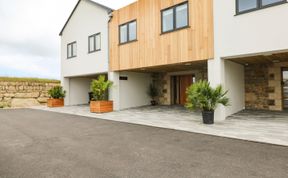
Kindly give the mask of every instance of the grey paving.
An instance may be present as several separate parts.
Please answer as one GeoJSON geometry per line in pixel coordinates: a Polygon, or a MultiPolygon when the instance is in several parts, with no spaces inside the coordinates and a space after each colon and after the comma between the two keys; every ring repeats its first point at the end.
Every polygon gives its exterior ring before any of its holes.
{"type": "Polygon", "coordinates": [[[257,143],[193,133],[138,125],[59,113],[25,109],[16,110],[0,110],[0,178],[7,178],[75,178],[142,178],[261,178],[288,178],[288,147],[257,143]]]}
{"type": "Polygon", "coordinates": [[[288,112],[275,112],[253,111],[244,111],[236,114],[230,117],[224,122],[218,122],[214,125],[203,125],[201,119],[201,114],[189,111],[188,111],[182,107],[172,106],[143,107],[103,114],[98,114],[90,113],[89,106],[75,106],[59,108],[48,108],[44,106],[33,108],[43,110],[72,114],[103,119],[138,124],[185,131],[212,135],[246,140],[281,145],[288,146],[288,112]]]}

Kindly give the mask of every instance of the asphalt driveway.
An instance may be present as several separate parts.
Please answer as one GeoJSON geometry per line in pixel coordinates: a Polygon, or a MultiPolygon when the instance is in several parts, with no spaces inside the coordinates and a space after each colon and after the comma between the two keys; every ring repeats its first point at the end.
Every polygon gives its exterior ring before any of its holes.
{"type": "Polygon", "coordinates": [[[212,178],[216,177],[227,178],[259,177],[288,178],[288,147],[284,147],[204,135],[153,127],[143,126],[71,115],[36,110],[20,109],[18,110],[0,110],[0,178],[7,178],[70,177],[81,178],[96,177],[104,178],[109,177],[114,178],[118,177],[133,178],[202,178],[212,178]]]}

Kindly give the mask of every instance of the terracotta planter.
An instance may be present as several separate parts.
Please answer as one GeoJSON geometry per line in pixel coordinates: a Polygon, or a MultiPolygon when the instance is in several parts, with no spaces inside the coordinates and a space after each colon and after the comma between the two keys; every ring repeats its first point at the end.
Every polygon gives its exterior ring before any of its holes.
{"type": "Polygon", "coordinates": [[[64,105],[64,99],[48,99],[47,102],[47,106],[50,107],[63,107],[64,105]]]}
{"type": "Polygon", "coordinates": [[[90,104],[90,112],[95,113],[101,113],[112,112],[113,110],[113,101],[91,101],[90,104]]]}

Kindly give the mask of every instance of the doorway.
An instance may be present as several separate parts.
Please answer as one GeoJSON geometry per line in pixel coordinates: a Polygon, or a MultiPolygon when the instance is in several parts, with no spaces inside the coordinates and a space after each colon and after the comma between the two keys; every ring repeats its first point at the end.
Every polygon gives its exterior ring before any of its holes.
{"type": "Polygon", "coordinates": [[[288,68],[283,68],[282,71],[282,86],[283,96],[282,94],[283,98],[283,107],[284,109],[288,109],[288,68]]]}
{"type": "Polygon", "coordinates": [[[180,105],[184,106],[186,103],[186,99],[187,97],[186,92],[187,88],[195,82],[195,76],[191,74],[190,75],[172,76],[171,81],[171,100],[173,105],[180,105]]]}

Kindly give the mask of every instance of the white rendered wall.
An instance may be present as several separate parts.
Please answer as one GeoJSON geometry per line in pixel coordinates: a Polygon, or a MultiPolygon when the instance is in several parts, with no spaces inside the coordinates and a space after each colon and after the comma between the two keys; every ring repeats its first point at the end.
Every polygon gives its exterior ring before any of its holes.
{"type": "Polygon", "coordinates": [[[90,84],[92,80],[91,79],[83,78],[71,78],[69,84],[70,82],[70,86],[69,95],[66,97],[69,97],[69,105],[75,105],[88,104],[89,102],[89,97],[88,93],[90,92],[90,84]]]}
{"type": "Polygon", "coordinates": [[[112,100],[113,102],[113,107],[115,108],[112,108],[116,111],[120,110],[120,94],[119,83],[120,85],[119,78],[119,72],[109,72],[108,75],[108,79],[113,82],[113,86],[109,89],[109,100],[112,100]]]}
{"type": "Polygon", "coordinates": [[[66,96],[64,102],[64,103],[67,107],[70,103],[70,78],[62,78],[61,81],[61,85],[62,85],[64,90],[66,91],[66,96]]]}
{"type": "Polygon", "coordinates": [[[107,10],[88,1],[82,0],[78,6],[72,17],[69,21],[65,29],[61,38],[61,71],[62,77],[81,76],[95,74],[104,73],[108,71],[108,21],[109,19],[107,10]],[[88,36],[101,32],[101,51],[93,53],[88,54],[88,36]],[[67,59],[67,44],[76,41],[77,41],[77,57],[69,59],[67,59]]]}
{"type": "MultiPolygon", "coordinates": [[[[151,74],[143,73],[126,72],[122,72],[118,75],[128,77],[128,80],[120,80],[119,83],[119,101],[120,99],[119,108],[120,110],[129,108],[142,106],[149,105],[150,105],[151,98],[147,95],[148,88],[152,80],[151,78],[151,74]]],[[[113,86],[116,87],[118,86],[113,86]]]]}
{"type": "MultiPolygon", "coordinates": [[[[220,84],[226,89],[224,86],[225,82],[225,71],[224,61],[220,59],[215,59],[211,60],[208,60],[208,80],[213,88],[220,84]]],[[[226,119],[226,108],[221,105],[215,110],[215,118],[214,116],[215,121],[222,121],[226,119]]]]}
{"type": "Polygon", "coordinates": [[[225,110],[225,115],[228,116],[244,109],[245,107],[245,87],[244,70],[244,66],[230,61],[225,61],[225,74],[226,72],[225,79],[225,84],[224,86],[225,90],[229,90],[227,95],[230,100],[230,106],[226,107],[225,110]]]}
{"type": "Polygon", "coordinates": [[[248,13],[240,15],[235,16],[236,0],[214,0],[214,20],[215,38],[219,38],[215,42],[216,59],[219,57],[223,58],[224,57],[239,56],[258,53],[275,51],[286,50],[288,49],[288,25],[287,21],[288,15],[288,3],[263,9],[248,13]]]}

